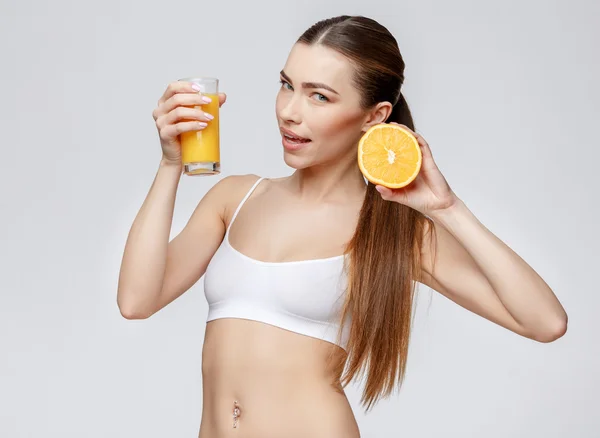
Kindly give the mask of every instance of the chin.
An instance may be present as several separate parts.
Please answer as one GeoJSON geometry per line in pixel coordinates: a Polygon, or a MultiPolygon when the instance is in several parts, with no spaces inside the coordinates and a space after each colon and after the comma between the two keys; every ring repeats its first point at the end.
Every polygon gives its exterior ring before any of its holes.
{"type": "Polygon", "coordinates": [[[284,162],[290,167],[296,169],[301,169],[309,167],[314,164],[314,151],[312,141],[307,147],[296,150],[291,150],[283,146],[283,154],[284,162]]]}
{"type": "Polygon", "coordinates": [[[313,164],[311,160],[306,157],[302,157],[284,150],[283,156],[285,164],[292,168],[297,170],[302,169],[309,167],[313,164]]]}

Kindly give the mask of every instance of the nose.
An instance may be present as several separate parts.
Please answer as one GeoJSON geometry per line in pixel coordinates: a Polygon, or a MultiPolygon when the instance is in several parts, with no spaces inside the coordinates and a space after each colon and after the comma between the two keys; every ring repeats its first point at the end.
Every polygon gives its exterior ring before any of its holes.
{"type": "Polygon", "coordinates": [[[280,116],[283,120],[297,124],[301,122],[301,103],[302,95],[294,95],[291,93],[287,96],[283,97],[283,103],[280,110],[280,116]]]}

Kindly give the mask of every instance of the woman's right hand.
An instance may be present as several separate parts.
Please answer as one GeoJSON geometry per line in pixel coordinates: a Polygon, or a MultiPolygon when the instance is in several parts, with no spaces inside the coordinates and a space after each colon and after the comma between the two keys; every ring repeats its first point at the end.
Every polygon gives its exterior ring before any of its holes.
{"type": "MultiPolygon", "coordinates": [[[[184,132],[204,130],[210,120],[201,109],[194,108],[194,106],[204,105],[208,102],[203,100],[204,96],[195,89],[193,83],[182,81],[175,81],[168,85],[152,114],[159,134],[163,157],[163,161],[181,164],[181,145],[179,135],[184,132]]],[[[219,93],[219,108],[223,105],[227,97],[225,93],[219,93]]]]}

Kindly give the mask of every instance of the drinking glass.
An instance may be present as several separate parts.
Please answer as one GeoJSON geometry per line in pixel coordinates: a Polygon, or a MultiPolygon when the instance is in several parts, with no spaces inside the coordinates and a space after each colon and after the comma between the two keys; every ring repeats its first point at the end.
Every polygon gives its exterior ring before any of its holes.
{"type": "Polygon", "coordinates": [[[215,175],[220,173],[220,151],[219,128],[219,114],[218,79],[210,77],[192,77],[179,79],[179,81],[185,81],[197,84],[201,88],[200,93],[212,99],[211,103],[193,107],[202,110],[214,116],[213,120],[207,121],[208,125],[203,130],[186,132],[180,135],[180,139],[182,150],[182,163],[184,167],[184,174],[192,176],[196,176],[215,175]]]}

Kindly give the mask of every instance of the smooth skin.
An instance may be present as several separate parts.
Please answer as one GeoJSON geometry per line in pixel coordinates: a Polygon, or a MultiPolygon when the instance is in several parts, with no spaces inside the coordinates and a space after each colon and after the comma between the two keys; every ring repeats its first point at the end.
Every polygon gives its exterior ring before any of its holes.
{"type": "MultiPolygon", "coordinates": [[[[356,148],[361,135],[374,124],[385,122],[391,110],[390,102],[381,102],[367,112],[360,109],[358,91],[350,84],[351,65],[339,54],[324,47],[295,44],[283,69],[282,83],[276,99],[277,124],[313,141],[304,148],[293,152],[283,149],[283,160],[295,170],[291,176],[262,181],[240,211],[230,233],[230,242],[236,250],[259,261],[282,262],[332,257],[341,254],[355,230],[366,187],[356,161],[356,148]],[[337,92],[303,87],[302,82],[323,82],[337,92]]],[[[345,352],[336,345],[259,322],[227,317],[207,323],[202,355],[203,407],[199,438],[223,438],[235,435],[243,438],[360,437],[358,426],[347,398],[326,363],[329,352],[344,358],[345,352]],[[233,429],[234,399],[242,410],[237,429],[233,429]]],[[[181,233],[169,242],[175,196],[182,172],[178,134],[187,130],[198,130],[203,112],[180,107],[198,104],[201,96],[186,83],[171,83],[153,113],[164,151],[156,178],[128,236],[119,278],[118,305],[125,319],[146,319],[179,297],[200,279],[221,242],[236,207],[259,176],[250,174],[225,177],[215,184],[201,200],[181,233]]],[[[523,260],[481,224],[453,192],[435,164],[428,144],[415,132],[423,151],[423,167],[417,179],[408,187],[395,191],[378,187],[384,199],[409,205],[434,219],[436,229],[438,254],[434,273],[427,232],[423,248],[425,284],[465,308],[520,335],[543,342],[553,341],[566,332],[566,313],[548,286],[523,260]]]]}

